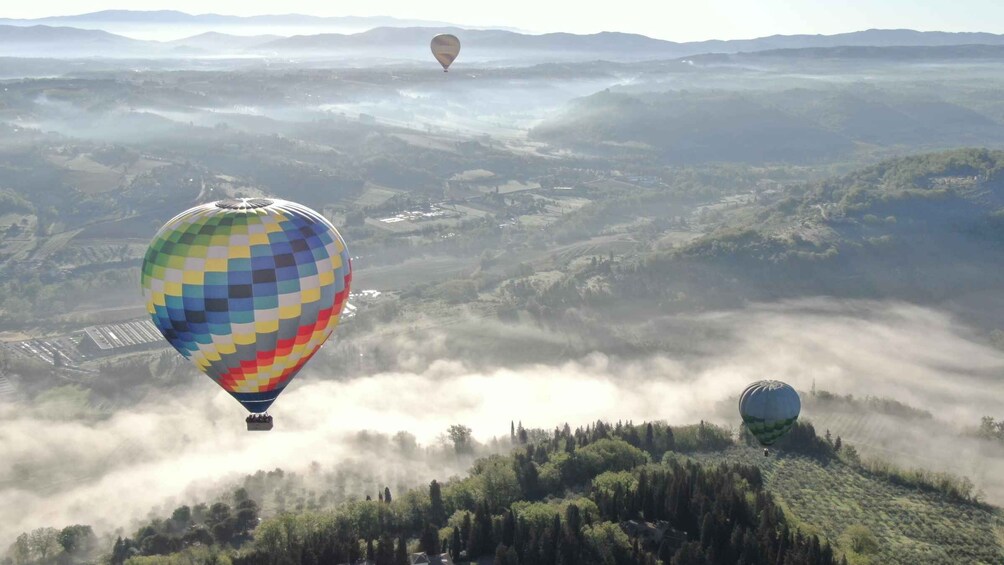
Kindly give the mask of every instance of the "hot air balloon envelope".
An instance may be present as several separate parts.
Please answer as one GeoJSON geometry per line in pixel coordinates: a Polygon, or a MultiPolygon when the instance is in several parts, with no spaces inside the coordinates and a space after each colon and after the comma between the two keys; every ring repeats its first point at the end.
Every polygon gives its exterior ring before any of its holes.
{"type": "Polygon", "coordinates": [[[739,403],[739,411],[746,426],[762,445],[767,446],[772,445],[792,428],[800,412],[800,400],[796,391],[791,386],[779,381],[765,380],[756,382],[748,386],[741,395],[739,403]]]}
{"type": "Polygon", "coordinates": [[[457,57],[460,51],[460,44],[459,40],[456,36],[449,34],[441,34],[436,36],[432,39],[430,47],[435,58],[442,66],[445,72],[457,57]]]}
{"type": "Polygon", "coordinates": [[[303,205],[275,199],[234,199],[196,206],[176,216],[157,232],[143,260],[141,287],[151,319],[171,345],[252,412],[264,412],[336,328],[347,299],[351,281],[350,256],[340,235],[324,217],[303,205]]]}

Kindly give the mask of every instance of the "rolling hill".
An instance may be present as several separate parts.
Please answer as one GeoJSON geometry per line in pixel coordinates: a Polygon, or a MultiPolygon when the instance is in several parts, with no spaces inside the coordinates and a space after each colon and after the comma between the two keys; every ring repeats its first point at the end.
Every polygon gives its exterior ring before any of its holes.
{"type": "Polygon", "coordinates": [[[1004,275],[998,267],[1004,257],[1004,152],[972,149],[894,159],[839,178],[762,197],[773,201],[753,214],[740,214],[725,219],[717,231],[675,250],[649,253],[621,283],[626,288],[663,297],[683,292],[710,304],[733,304],[738,300],[766,300],[809,295],[863,298],[891,298],[935,302],[1001,287],[1004,275]]]}
{"type": "Polygon", "coordinates": [[[531,133],[531,138],[593,154],[643,155],[674,164],[738,161],[752,163],[778,162],[799,163],[847,158],[864,145],[943,148],[976,144],[986,145],[1004,142],[1004,126],[993,117],[959,103],[875,88],[837,88],[825,90],[804,88],[775,91],[718,92],[712,91],[649,93],[635,94],[605,91],[574,101],[566,111],[537,126],[531,133]]]}

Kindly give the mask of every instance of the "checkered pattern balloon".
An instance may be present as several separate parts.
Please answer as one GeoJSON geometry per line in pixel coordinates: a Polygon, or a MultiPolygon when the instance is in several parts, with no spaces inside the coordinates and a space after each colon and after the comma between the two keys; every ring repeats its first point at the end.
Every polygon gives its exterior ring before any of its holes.
{"type": "Polygon", "coordinates": [[[171,345],[252,412],[264,412],[334,330],[348,297],[351,280],[350,258],[342,237],[326,219],[307,207],[287,201],[264,199],[233,199],[197,206],[173,218],[157,233],[146,254],[142,267],[141,286],[151,319],[171,345]]]}

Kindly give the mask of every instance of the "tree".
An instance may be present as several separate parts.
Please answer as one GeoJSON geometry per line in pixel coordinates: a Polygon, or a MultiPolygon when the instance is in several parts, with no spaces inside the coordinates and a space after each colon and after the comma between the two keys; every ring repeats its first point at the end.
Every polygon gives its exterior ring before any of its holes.
{"type": "Polygon", "coordinates": [[[478,506],[473,519],[467,544],[468,558],[471,559],[486,555],[491,555],[497,543],[492,537],[493,532],[492,521],[492,517],[487,502],[482,502],[478,506]]]}
{"type": "Polygon", "coordinates": [[[374,560],[377,565],[394,565],[395,556],[394,541],[390,536],[391,535],[385,533],[378,541],[375,558],[374,560]]]}
{"type": "Polygon", "coordinates": [[[384,491],[384,495],[383,498],[385,503],[390,504],[392,500],[391,497],[391,492],[389,488],[390,487],[385,487],[384,491]]]}
{"type": "Polygon", "coordinates": [[[470,427],[458,424],[448,427],[448,436],[452,443],[457,454],[468,453],[472,450],[472,431],[470,427]]]}
{"type": "Polygon", "coordinates": [[[454,562],[457,563],[461,558],[462,545],[461,538],[461,531],[456,527],[454,527],[452,532],[450,544],[449,543],[450,554],[454,562]]]}
{"type": "Polygon", "coordinates": [[[460,532],[463,548],[468,549],[471,532],[473,528],[472,516],[469,512],[465,512],[461,523],[460,532]]]}
{"type": "Polygon", "coordinates": [[[441,487],[437,481],[433,480],[430,484],[429,490],[430,498],[430,519],[432,524],[438,527],[445,525],[447,517],[445,508],[442,497],[441,487]]]}
{"type": "Polygon", "coordinates": [[[632,543],[626,534],[615,523],[606,522],[582,529],[582,542],[571,544],[571,548],[564,551],[576,562],[584,561],[599,563],[637,563],[641,562],[633,556],[632,543]]]}
{"type": "Polygon", "coordinates": [[[128,538],[125,539],[118,537],[113,547],[112,553],[110,557],[110,561],[111,565],[121,565],[138,551],[133,541],[128,538]]]}
{"type": "Polygon", "coordinates": [[[410,562],[407,547],[406,537],[402,536],[398,538],[394,559],[394,565],[410,565],[410,562]]]}
{"type": "Polygon", "coordinates": [[[494,560],[494,565],[507,565],[508,561],[508,555],[509,549],[505,544],[500,543],[496,548],[494,560]]]}
{"type": "Polygon", "coordinates": [[[58,541],[66,554],[75,557],[82,557],[87,555],[92,551],[97,540],[95,537],[91,527],[86,525],[74,525],[63,528],[58,535],[58,541]]]}
{"type": "Polygon", "coordinates": [[[195,526],[186,531],[182,537],[182,542],[184,546],[202,545],[207,547],[212,545],[214,541],[214,538],[212,534],[206,527],[199,525],[200,526],[195,526]]]}
{"type": "Polygon", "coordinates": [[[236,521],[231,515],[230,508],[227,504],[220,502],[216,502],[210,507],[206,519],[206,523],[218,544],[225,545],[230,543],[236,531],[236,521]]]}
{"type": "Polygon", "coordinates": [[[177,507],[173,512],[170,519],[172,532],[183,532],[188,528],[192,521],[192,510],[188,505],[177,507]]]}
{"type": "Polygon", "coordinates": [[[842,446],[842,451],[843,453],[842,458],[848,462],[855,465],[859,465],[861,462],[860,457],[853,445],[848,445],[846,446],[842,446]]]}
{"type": "Polygon", "coordinates": [[[872,554],[877,552],[879,548],[879,543],[877,539],[868,527],[860,524],[856,524],[848,527],[844,532],[843,536],[848,546],[855,552],[861,554],[872,554]]]}
{"type": "MultiPolygon", "coordinates": [[[[9,553],[13,558],[15,565],[22,565],[31,561],[32,559],[31,547],[30,545],[28,533],[21,533],[9,550],[9,553]]],[[[121,564],[113,564],[117,565],[121,564]]]]}
{"type": "Polygon", "coordinates": [[[427,523],[419,539],[420,549],[428,555],[439,555],[440,553],[438,530],[430,523],[427,523]]]}
{"type": "Polygon", "coordinates": [[[475,467],[475,471],[481,480],[484,499],[487,503],[491,512],[495,512],[508,507],[513,502],[519,499],[521,490],[514,468],[510,459],[499,455],[494,455],[486,459],[482,460],[475,467]]]}
{"type": "Polygon", "coordinates": [[[206,523],[212,525],[226,520],[230,518],[230,506],[222,502],[216,502],[209,509],[206,518],[206,523]]]}
{"type": "Polygon", "coordinates": [[[236,505],[235,524],[235,528],[238,533],[243,534],[252,531],[258,524],[258,506],[256,502],[248,497],[244,497],[239,499],[236,505]]]}
{"type": "Polygon", "coordinates": [[[160,533],[156,533],[142,539],[140,543],[140,550],[143,555],[167,555],[179,549],[178,544],[176,539],[160,533]]]}
{"type": "Polygon", "coordinates": [[[503,518],[502,538],[501,543],[511,547],[514,543],[516,523],[515,516],[511,508],[510,508],[503,518]]]}
{"type": "Polygon", "coordinates": [[[27,539],[31,555],[39,562],[44,562],[58,554],[62,549],[59,538],[60,531],[54,528],[49,527],[45,528],[39,528],[29,533],[27,539]]]}
{"type": "MultiPolygon", "coordinates": [[[[393,437],[393,442],[403,455],[410,457],[418,451],[418,446],[416,438],[413,434],[403,431],[398,431],[393,437]]],[[[385,303],[389,305],[394,303],[385,303]]]]}
{"type": "Polygon", "coordinates": [[[841,450],[842,446],[842,441],[840,436],[837,436],[837,437],[834,443],[834,450],[835,452],[839,452],[841,450]]]}
{"type": "Polygon", "coordinates": [[[565,523],[570,535],[574,537],[578,537],[580,533],[580,529],[582,525],[581,513],[579,508],[576,504],[571,504],[566,508],[565,519],[565,523]]]}
{"type": "MultiPolygon", "coordinates": [[[[517,455],[514,462],[517,479],[524,498],[530,500],[536,500],[540,498],[544,495],[540,486],[540,482],[539,471],[530,454],[533,446],[531,445],[526,456],[517,455]]],[[[539,453],[545,453],[541,449],[539,453]]]]}

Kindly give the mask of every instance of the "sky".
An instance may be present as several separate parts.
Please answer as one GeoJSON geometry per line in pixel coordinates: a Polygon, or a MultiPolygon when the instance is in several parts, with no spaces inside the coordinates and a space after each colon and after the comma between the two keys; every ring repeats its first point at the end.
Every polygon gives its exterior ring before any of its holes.
{"type": "Polygon", "coordinates": [[[86,0],[37,0],[33,2],[5,2],[0,11],[0,18],[29,18],[126,8],[136,10],[172,9],[192,13],[216,13],[238,15],[301,13],[323,16],[366,15],[387,15],[401,18],[446,21],[473,26],[502,26],[537,32],[561,31],[579,33],[606,31],[632,32],[675,41],[748,38],[777,34],[829,34],[873,28],[908,28],[922,30],[1004,32],[1004,2],[993,0],[621,0],[614,2],[600,2],[561,0],[479,0],[370,0],[364,3],[349,3],[313,0],[171,0],[86,0]]]}

